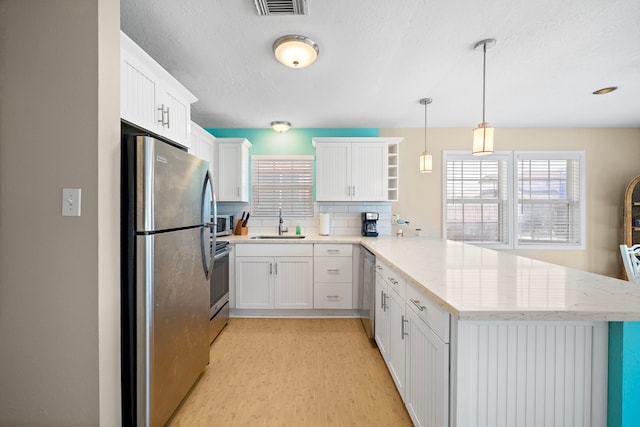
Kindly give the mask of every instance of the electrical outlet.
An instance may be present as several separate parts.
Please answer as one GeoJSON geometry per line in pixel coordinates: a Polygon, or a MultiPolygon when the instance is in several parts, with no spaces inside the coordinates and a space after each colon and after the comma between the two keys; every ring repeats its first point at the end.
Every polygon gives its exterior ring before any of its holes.
{"type": "Polygon", "coordinates": [[[62,192],[62,216],[81,216],[81,188],[64,188],[62,192]]]}

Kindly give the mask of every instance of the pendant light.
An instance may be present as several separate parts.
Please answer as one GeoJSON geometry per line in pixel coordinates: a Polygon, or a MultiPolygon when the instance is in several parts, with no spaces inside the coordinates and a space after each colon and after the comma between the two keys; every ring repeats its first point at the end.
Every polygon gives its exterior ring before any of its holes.
{"type": "Polygon", "coordinates": [[[489,125],[485,120],[485,104],[486,70],[486,51],[496,45],[496,39],[486,39],[476,43],[474,47],[475,50],[482,48],[483,52],[483,100],[482,121],[473,132],[473,142],[472,155],[485,155],[493,153],[494,139],[494,128],[489,125]]]}
{"type": "Polygon", "coordinates": [[[424,150],[420,156],[419,161],[420,173],[428,173],[432,172],[432,156],[427,150],[427,105],[433,102],[431,98],[423,98],[419,100],[419,103],[425,107],[425,114],[424,137],[424,150]]]}

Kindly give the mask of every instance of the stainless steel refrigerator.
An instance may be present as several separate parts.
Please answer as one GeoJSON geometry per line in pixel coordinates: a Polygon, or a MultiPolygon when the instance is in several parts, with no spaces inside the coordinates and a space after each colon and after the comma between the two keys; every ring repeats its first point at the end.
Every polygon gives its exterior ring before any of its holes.
{"type": "Polygon", "coordinates": [[[165,424],[209,362],[209,276],[213,266],[211,247],[215,247],[215,234],[211,220],[215,215],[215,202],[207,162],[197,158],[178,148],[148,136],[124,135],[122,151],[122,216],[122,303],[122,385],[123,425],[160,426],[165,424]]]}

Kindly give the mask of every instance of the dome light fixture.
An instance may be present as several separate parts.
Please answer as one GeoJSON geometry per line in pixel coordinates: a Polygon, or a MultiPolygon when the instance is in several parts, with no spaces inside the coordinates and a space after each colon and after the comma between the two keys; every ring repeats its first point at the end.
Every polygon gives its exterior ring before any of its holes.
{"type": "Polygon", "coordinates": [[[487,50],[495,46],[497,40],[493,39],[486,39],[476,43],[474,47],[475,50],[482,48],[483,52],[483,98],[482,121],[473,132],[473,142],[472,155],[485,155],[493,153],[494,139],[494,128],[489,125],[485,120],[485,109],[486,65],[486,54],[487,50]]]}
{"type": "Polygon", "coordinates": [[[282,133],[287,132],[291,126],[291,123],[287,121],[272,121],[271,124],[272,129],[277,132],[282,133]]]}
{"type": "Polygon", "coordinates": [[[432,98],[423,98],[419,100],[419,103],[425,107],[425,115],[424,138],[424,150],[420,156],[419,161],[420,173],[428,173],[432,172],[432,156],[427,150],[427,105],[432,103],[432,98]]]}
{"type": "Polygon", "coordinates": [[[291,34],[278,38],[273,44],[273,51],[277,60],[286,66],[292,68],[304,68],[312,64],[316,59],[319,53],[319,46],[312,40],[306,36],[291,34]]]}

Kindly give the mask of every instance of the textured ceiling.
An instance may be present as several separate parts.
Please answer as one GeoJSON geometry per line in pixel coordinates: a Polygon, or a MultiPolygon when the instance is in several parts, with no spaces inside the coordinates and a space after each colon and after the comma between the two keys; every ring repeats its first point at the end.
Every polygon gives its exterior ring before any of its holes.
{"type": "Polygon", "coordinates": [[[482,52],[472,49],[477,40],[497,38],[497,45],[487,53],[486,120],[497,127],[640,127],[640,0],[457,0],[309,0],[309,16],[258,16],[252,0],[121,0],[121,29],[200,99],[192,108],[192,118],[203,127],[266,128],[272,120],[288,120],[296,127],[375,127],[386,128],[423,127],[425,109],[417,101],[425,96],[435,99],[428,109],[430,127],[475,127],[482,119],[482,52]],[[271,46],[276,37],[292,33],[307,35],[321,46],[317,62],[306,69],[287,69],[273,57],[271,46]],[[618,91],[602,96],[591,95],[594,90],[613,85],[621,87],[618,91]]]}

